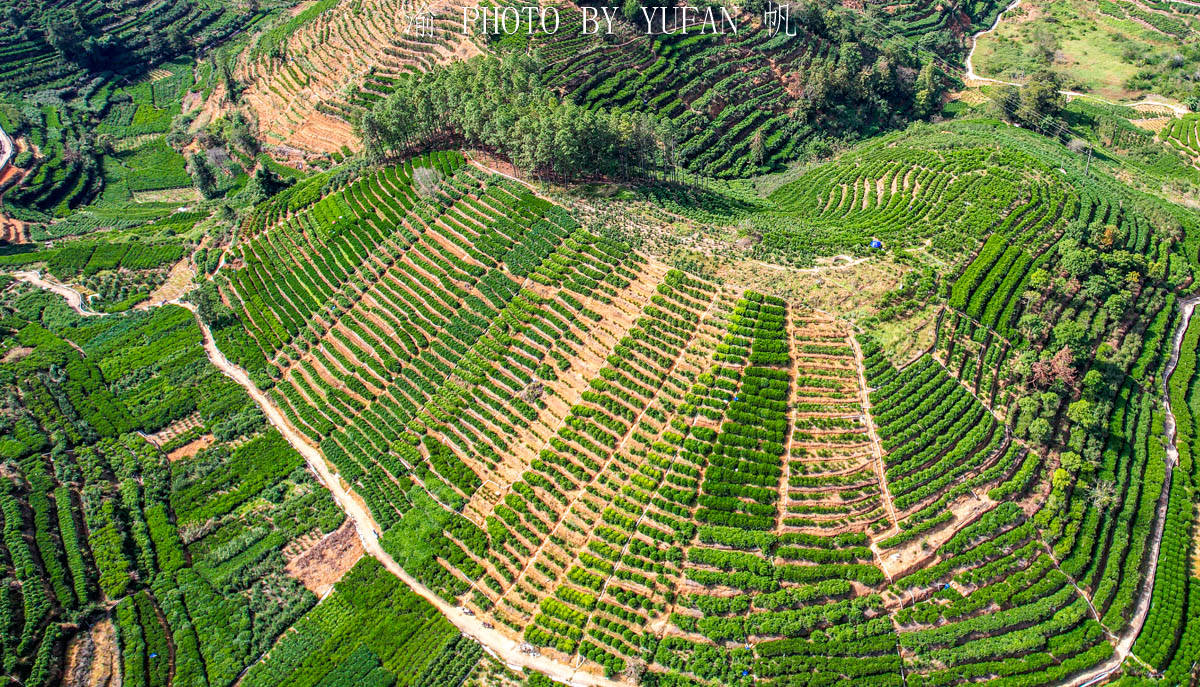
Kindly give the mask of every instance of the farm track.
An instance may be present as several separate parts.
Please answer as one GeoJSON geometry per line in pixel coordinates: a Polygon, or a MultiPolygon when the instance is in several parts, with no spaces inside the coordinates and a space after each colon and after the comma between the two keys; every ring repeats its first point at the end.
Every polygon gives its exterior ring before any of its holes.
{"type": "MultiPolygon", "coordinates": [[[[1005,14],[1019,5],[1022,0],[1015,0],[999,13],[991,27],[971,35],[971,47],[965,59],[965,71],[963,78],[969,87],[990,84],[1022,87],[1024,84],[979,75],[973,68],[973,59],[980,37],[996,30],[1005,14]]],[[[1107,100],[1091,94],[1068,90],[1060,90],[1059,93],[1070,98],[1078,97],[1091,99],[1109,105],[1122,107],[1155,106],[1170,110],[1176,117],[1190,113],[1186,106],[1166,102],[1157,96],[1151,95],[1133,103],[1120,103],[1107,100]]],[[[1200,5],[1180,0],[1168,0],[1193,6],[1200,5]]]]}
{"type": "Polygon", "coordinates": [[[14,143],[10,136],[0,126],[0,173],[3,173],[14,155],[14,143]]]}
{"type": "MultiPolygon", "coordinates": [[[[378,527],[367,508],[335,475],[318,449],[290,424],[268,396],[255,386],[245,371],[228,360],[217,346],[209,328],[201,319],[194,304],[177,300],[163,304],[180,306],[192,312],[201,331],[205,355],[221,372],[242,386],[289,443],[299,452],[322,485],[329,491],[340,508],[351,518],[364,549],[415,592],[437,608],[459,631],[481,643],[486,651],[514,669],[531,668],[565,684],[581,687],[622,687],[628,684],[589,673],[580,673],[577,668],[540,655],[527,654],[520,651],[518,642],[496,630],[483,627],[482,620],[462,613],[404,571],[382,547],[376,534],[378,527]]],[[[1154,531],[1150,540],[1146,568],[1132,618],[1116,644],[1113,656],[1102,664],[1060,683],[1061,687],[1090,687],[1112,676],[1131,654],[1149,611],[1170,490],[1171,471],[1178,459],[1174,416],[1170,405],[1169,380],[1177,365],[1184,336],[1200,296],[1196,294],[1180,301],[1182,317],[1173,334],[1172,353],[1163,374],[1161,389],[1165,409],[1164,432],[1166,436],[1166,473],[1156,512],[1154,531]]],[[[9,276],[62,296],[73,310],[83,316],[103,316],[86,308],[78,291],[64,285],[45,280],[36,272],[12,272],[9,276]]]]}
{"type": "Polygon", "coordinates": [[[332,471],[319,450],[308,442],[287,420],[266,394],[257,388],[244,370],[230,362],[218,348],[207,325],[201,320],[193,304],[180,301],[173,303],[192,311],[201,330],[204,349],[211,362],[223,373],[243,387],[268,418],[271,423],[302,456],[321,484],[328,489],[341,509],[352,519],[364,549],[419,595],[434,606],[460,631],[478,641],[490,652],[511,667],[534,669],[566,684],[590,687],[616,687],[622,683],[589,673],[578,673],[575,668],[543,656],[526,654],[519,651],[517,642],[496,630],[483,627],[482,620],[462,613],[404,571],[382,547],[376,534],[378,527],[365,505],[354,495],[332,471]]]}
{"type": "Polygon", "coordinates": [[[865,379],[863,354],[856,336],[851,332],[849,337],[854,355],[859,388],[862,395],[862,403],[863,413],[868,432],[873,458],[872,462],[881,488],[881,496],[891,523],[888,532],[898,529],[899,521],[893,502],[885,472],[884,459],[884,452],[874,424],[869,396],[870,390],[865,379]]]}
{"type": "Polygon", "coordinates": [[[88,308],[81,293],[71,287],[43,278],[39,271],[19,271],[10,273],[13,278],[62,296],[73,310],[80,315],[86,317],[103,315],[88,308]]]}
{"type": "Polygon", "coordinates": [[[1003,81],[980,76],[973,70],[973,57],[977,47],[978,38],[997,29],[1001,20],[1005,14],[1019,5],[1021,0],[1015,0],[1004,8],[998,15],[990,28],[976,33],[971,36],[971,48],[965,60],[965,68],[964,81],[971,82],[971,81],[1000,84],[1005,85],[1021,85],[1011,82],[1003,81]]]}
{"type": "Polygon", "coordinates": [[[1200,293],[1179,301],[1182,317],[1173,334],[1172,352],[1162,377],[1161,391],[1165,408],[1164,431],[1167,439],[1166,448],[1166,470],[1157,508],[1152,536],[1150,540],[1146,570],[1133,615],[1126,630],[1119,638],[1113,657],[1099,666],[1078,675],[1065,683],[1063,687],[1089,687],[1106,679],[1119,670],[1131,653],[1133,645],[1138,637],[1146,619],[1152,597],[1162,537],[1166,519],[1173,468],[1178,461],[1175,421],[1170,403],[1169,382],[1178,362],[1181,346],[1196,305],[1200,302],[1200,293]]]}

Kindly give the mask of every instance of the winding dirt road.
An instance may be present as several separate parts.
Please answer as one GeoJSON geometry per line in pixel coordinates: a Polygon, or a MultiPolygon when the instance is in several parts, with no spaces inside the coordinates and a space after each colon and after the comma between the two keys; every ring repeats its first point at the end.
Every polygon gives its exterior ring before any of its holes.
{"type": "Polygon", "coordinates": [[[1178,463],[1175,419],[1170,405],[1169,380],[1177,365],[1181,347],[1189,322],[1200,299],[1200,293],[1179,301],[1182,317],[1173,335],[1172,352],[1163,375],[1161,389],[1165,410],[1164,432],[1167,438],[1166,453],[1166,470],[1157,508],[1153,533],[1149,545],[1146,570],[1132,618],[1124,632],[1120,636],[1112,657],[1107,661],[1065,682],[1063,687],[1089,687],[1106,679],[1119,670],[1131,653],[1132,648],[1144,624],[1151,602],[1162,536],[1166,518],[1173,467],[1178,463]]]}
{"type": "Polygon", "coordinates": [[[1018,6],[1021,0],[1015,0],[998,14],[991,27],[973,34],[971,38],[971,47],[966,58],[964,80],[970,85],[977,85],[970,82],[994,83],[1004,85],[1022,85],[1016,83],[979,76],[973,69],[973,56],[976,50],[978,38],[995,30],[998,26],[1004,14],[1018,6]]]}
{"type": "Polygon", "coordinates": [[[545,656],[528,654],[519,650],[517,642],[497,630],[483,627],[482,620],[464,614],[407,573],[382,547],[376,534],[378,526],[363,503],[355,497],[342,480],[335,474],[318,449],[291,425],[267,395],[254,384],[245,371],[228,360],[217,346],[209,328],[198,315],[196,305],[177,300],[166,303],[184,307],[193,313],[201,330],[204,350],[212,363],[223,373],[244,388],[272,424],[301,455],[322,485],[331,493],[339,507],[351,518],[365,550],[419,595],[432,604],[460,631],[478,641],[493,655],[513,669],[531,668],[559,682],[579,687],[629,687],[628,683],[623,683],[579,670],[545,656]]]}
{"type": "Polygon", "coordinates": [[[1169,462],[1172,466],[1178,464],[1178,452],[1176,444],[1176,421],[1170,404],[1169,385],[1169,380],[1177,365],[1181,351],[1182,342],[1189,322],[1200,299],[1200,294],[1195,294],[1179,301],[1182,317],[1181,325],[1175,330],[1172,348],[1172,353],[1165,370],[1161,389],[1165,402],[1166,415],[1164,428],[1168,439],[1166,450],[1169,462]]]}
{"type": "Polygon", "coordinates": [[[16,271],[8,274],[16,279],[55,293],[63,297],[72,310],[84,317],[103,315],[88,308],[81,293],[74,289],[52,279],[43,278],[39,271],[16,271]]]}
{"type": "MultiPolygon", "coordinates": [[[[378,527],[367,509],[334,472],[318,449],[291,425],[267,395],[252,382],[246,372],[227,359],[217,346],[209,328],[199,316],[195,304],[173,299],[163,304],[180,306],[192,312],[202,333],[203,348],[214,366],[245,389],[270,422],[301,455],[318,480],[331,494],[340,508],[351,518],[364,549],[419,595],[433,605],[460,631],[478,641],[487,652],[514,669],[529,668],[542,673],[556,681],[577,687],[629,687],[629,683],[609,679],[562,663],[545,656],[523,653],[515,640],[494,629],[484,628],[481,619],[463,614],[403,570],[382,547],[376,534],[378,527]]],[[[1180,301],[1182,317],[1173,334],[1172,353],[1163,375],[1161,390],[1166,411],[1164,431],[1167,439],[1167,471],[1159,500],[1153,533],[1149,544],[1147,568],[1130,623],[1120,637],[1111,659],[1062,683],[1062,687],[1089,687],[1106,679],[1121,668],[1144,624],[1150,605],[1169,496],[1172,468],[1178,460],[1175,420],[1170,405],[1168,384],[1177,364],[1183,339],[1189,322],[1200,299],[1200,293],[1180,301]]],[[[73,289],[44,279],[36,272],[14,272],[11,276],[64,297],[73,310],[84,316],[101,316],[83,307],[80,293],[73,289]]]]}
{"type": "MultiPolygon", "coordinates": [[[[1023,86],[1024,84],[979,75],[973,68],[973,56],[976,51],[979,37],[995,31],[1004,15],[1019,5],[1022,0],[1015,0],[1002,11],[998,15],[990,28],[977,32],[971,36],[971,46],[965,60],[965,72],[963,76],[964,82],[969,86],[977,86],[988,84],[1015,86],[1023,86]]],[[[1187,114],[1191,111],[1183,105],[1167,102],[1159,96],[1149,95],[1138,101],[1130,103],[1122,103],[1111,101],[1091,94],[1061,89],[1059,93],[1070,98],[1078,97],[1091,99],[1109,105],[1128,107],[1147,106],[1155,106],[1170,110],[1178,117],[1187,114]]]]}

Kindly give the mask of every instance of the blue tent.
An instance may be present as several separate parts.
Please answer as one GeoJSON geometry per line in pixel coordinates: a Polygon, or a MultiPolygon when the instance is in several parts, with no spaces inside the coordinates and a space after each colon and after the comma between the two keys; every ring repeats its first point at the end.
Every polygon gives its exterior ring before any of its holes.
{"type": "Polygon", "coordinates": [[[871,239],[869,246],[874,249],[880,249],[883,247],[883,243],[877,239],[871,239]]]}

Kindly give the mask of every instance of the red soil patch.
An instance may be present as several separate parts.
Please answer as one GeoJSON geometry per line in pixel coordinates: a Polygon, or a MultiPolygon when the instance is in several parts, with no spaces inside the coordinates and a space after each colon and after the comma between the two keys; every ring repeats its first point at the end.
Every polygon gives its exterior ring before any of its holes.
{"type": "Polygon", "coordinates": [[[319,597],[324,596],[333,586],[358,560],[363,554],[364,550],[352,520],[347,519],[338,529],[322,538],[289,561],[284,568],[286,572],[319,597]]]}
{"type": "Polygon", "coordinates": [[[213,435],[205,435],[170,452],[167,456],[168,460],[172,462],[191,457],[195,455],[200,451],[209,446],[213,443],[214,439],[213,435]]]}

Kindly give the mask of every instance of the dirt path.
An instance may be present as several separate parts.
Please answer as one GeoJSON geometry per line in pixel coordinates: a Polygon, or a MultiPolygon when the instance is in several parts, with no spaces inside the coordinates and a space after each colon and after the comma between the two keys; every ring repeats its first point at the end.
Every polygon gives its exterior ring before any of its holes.
{"type": "Polygon", "coordinates": [[[13,278],[52,292],[62,296],[67,302],[71,309],[82,316],[100,316],[101,314],[89,309],[84,302],[83,296],[76,290],[52,279],[44,279],[38,271],[18,271],[10,273],[13,278]]]}
{"type": "Polygon", "coordinates": [[[785,334],[788,344],[789,361],[788,400],[788,421],[789,430],[783,453],[781,481],[778,486],[779,498],[776,514],[774,533],[782,533],[790,500],[791,468],[793,452],[795,445],[797,415],[796,404],[800,394],[798,380],[800,373],[800,363],[796,348],[796,327],[794,308],[789,305],[785,310],[785,334]]]}
{"type": "MultiPolygon", "coordinates": [[[[1022,0],[1015,0],[998,14],[992,26],[988,29],[977,32],[971,36],[971,47],[965,60],[965,71],[963,78],[966,85],[970,87],[988,84],[1015,86],[1024,86],[1021,83],[981,76],[973,69],[973,56],[976,51],[979,37],[995,31],[1004,15],[1019,5],[1022,0]]],[[[1059,90],[1060,94],[1070,97],[1079,97],[1092,99],[1110,105],[1129,107],[1135,107],[1141,105],[1148,105],[1161,107],[1171,110],[1175,115],[1180,116],[1189,113],[1188,107],[1167,102],[1157,96],[1151,95],[1132,103],[1119,103],[1111,101],[1089,94],[1067,90],[1059,90]]],[[[1174,2],[1181,2],[1181,0],[1168,0],[1174,2]]]]}
{"type": "Polygon", "coordinates": [[[799,268],[758,260],[751,261],[757,266],[767,269],[797,274],[817,274],[825,272],[843,270],[855,267],[871,260],[873,256],[865,256],[856,258],[848,254],[841,254],[829,257],[830,263],[806,268],[799,268]]]}
{"type": "Polygon", "coordinates": [[[0,126],[0,172],[3,172],[13,157],[15,148],[14,143],[10,136],[0,126]]]}
{"type": "Polygon", "coordinates": [[[1172,353],[1164,372],[1161,389],[1163,395],[1166,413],[1164,428],[1168,441],[1166,451],[1169,465],[1178,465],[1178,452],[1175,440],[1176,436],[1176,421],[1170,404],[1169,381],[1178,363],[1183,339],[1189,322],[1197,304],[1200,304],[1200,294],[1196,294],[1180,301],[1182,320],[1174,335],[1172,346],[1172,353]]]}
{"type": "Polygon", "coordinates": [[[964,80],[968,86],[975,86],[987,83],[1018,86],[1022,84],[979,76],[973,69],[973,57],[977,47],[977,42],[979,37],[996,30],[1003,16],[1009,11],[1018,6],[1021,0],[1015,0],[999,13],[990,28],[976,33],[971,36],[971,47],[966,58],[964,80]]]}
{"type": "MultiPolygon", "coordinates": [[[[294,429],[275,405],[249,378],[246,372],[229,361],[217,347],[208,327],[197,315],[196,320],[202,332],[203,346],[208,358],[217,368],[244,388],[270,421],[302,456],[321,484],[330,491],[339,507],[351,518],[364,549],[420,596],[436,607],[459,631],[480,642],[489,653],[513,669],[529,668],[545,674],[553,680],[577,687],[629,687],[626,683],[587,673],[544,656],[521,652],[517,642],[496,630],[483,627],[481,619],[464,615],[403,570],[379,543],[377,526],[364,504],[358,500],[332,471],[319,451],[294,429]]],[[[1172,353],[1163,375],[1162,388],[1166,409],[1167,467],[1150,544],[1147,568],[1131,621],[1115,647],[1114,655],[1107,661],[1060,684],[1064,687],[1089,687],[1108,678],[1122,666],[1143,626],[1150,606],[1169,496],[1171,469],[1178,460],[1175,425],[1167,386],[1177,364],[1182,343],[1189,321],[1200,298],[1199,293],[1181,301],[1182,317],[1174,333],[1172,353]]],[[[63,296],[74,311],[84,316],[100,316],[82,307],[80,294],[72,288],[42,279],[37,272],[15,272],[11,276],[63,296]]],[[[190,303],[174,301],[169,303],[183,307],[196,314],[196,307],[190,303]]],[[[861,356],[856,339],[851,338],[857,356],[861,356]]]]}
{"type": "Polygon", "coordinates": [[[1130,656],[1132,647],[1144,624],[1151,602],[1161,542],[1166,516],[1173,468],[1178,460],[1175,419],[1170,405],[1169,380],[1177,365],[1181,347],[1190,319],[1200,298],[1198,293],[1180,301],[1182,317],[1174,333],[1171,357],[1164,371],[1161,388],[1166,412],[1164,430],[1167,439],[1166,452],[1167,467],[1159,499],[1152,536],[1149,544],[1147,568],[1130,623],[1119,639],[1111,659],[1065,683],[1063,687],[1088,687],[1104,680],[1120,669],[1126,658],[1130,656]]]}
{"type": "Polygon", "coordinates": [[[526,181],[509,174],[499,171],[467,155],[467,162],[471,165],[482,171],[502,177],[517,183],[524,187],[537,197],[547,201],[551,200],[545,196],[537,189],[526,181]]]}
{"type": "MultiPolygon", "coordinates": [[[[266,394],[257,388],[246,372],[229,361],[217,347],[208,327],[197,315],[196,320],[201,330],[205,352],[212,363],[225,374],[243,387],[275,427],[302,456],[321,484],[330,491],[339,507],[352,519],[364,549],[419,595],[432,604],[463,633],[477,640],[504,662],[514,669],[531,668],[557,681],[581,687],[616,687],[626,684],[597,675],[576,672],[575,668],[540,655],[532,655],[520,652],[518,643],[497,630],[483,627],[481,619],[464,615],[403,570],[382,547],[377,536],[378,526],[363,503],[354,497],[338,476],[334,474],[320,452],[295,430],[266,394]]],[[[177,301],[173,303],[196,313],[194,304],[177,301]]]]}
{"type": "Polygon", "coordinates": [[[898,526],[898,519],[895,509],[886,477],[882,445],[879,439],[873,419],[869,396],[870,391],[865,379],[864,368],[864,361],[861,348],[855,335],[851,331],[849,336],[854,355],[859,387],[862,394],[862,409],[870,440],[877,474],[881,490],[881,496],[893,526],[887,531],[890,532],[898,526]]]}

